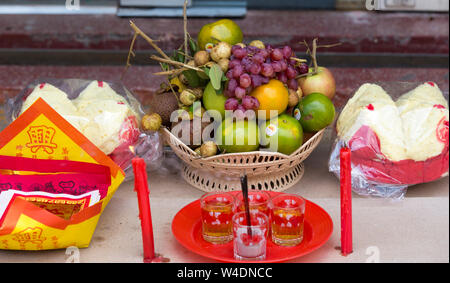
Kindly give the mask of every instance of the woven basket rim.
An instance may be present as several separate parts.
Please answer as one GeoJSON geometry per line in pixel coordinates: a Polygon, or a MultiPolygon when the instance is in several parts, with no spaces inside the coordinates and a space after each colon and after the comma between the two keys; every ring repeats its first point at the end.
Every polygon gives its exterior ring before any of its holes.
{"type": "Polygon", "coordinates": [[[173,144],[170,140],[175,140],[177,144],[181,145],[185,150],[189,152],[192,157],[189,157],[199,160],[203,162],[213,163],[217,166],[222,164],[228,167],[235,165],[238,167],[242,166],[242,164],[225,163],[220,161],[229,157],[244,157],[253,158],[262,156],[269,157],[278,157],[278,160],[275,160],[263,162],[256,162],[251,164],[264,166],[266,164],[270,164],[272,165],[278,162],[282,162],[292,158],[298,155],[304,148],[308,147],[311,143],[315,143],[317,140],[316,138],[321,136],[327,128],[322,129],[316,133],[312,136],[295,151],[289,155],[277,152],[273,152],[261,150],[248,152],[232,153],[226,153],[204,158],[198,156],[197,153],[184,143],[178,138],[172,134],[170,130],[165,127],[162,129],[163,133],[170,138],[165,141],[169,144],[172,148],[173,144]]]}
{"type": "MultiPolygon", "coordinates": [[[[276,191],[280,192],[288,189],[296,184],[303,176],[305,171],[305,167],[303,163],[300,163],[285,171],[274,172],[274,174],[266,175],[257,175],[249,176],[249,190],[260,190],[259,186],[264,190],[276,191]],[[266,187],[276,183],[276,189],[266,187]]],[[[224,192],[231,191],[235,191],[238,189],[229,189],[235,187],[239,187],[235,180],[230,183],[228,180],[226,183],[222,182],[219,178],[205,172],[188,164],[185,164],[182,170],[182,176],[185,181],[192,186],[204,192],[215,192],[220,191],[224,192]]]]}

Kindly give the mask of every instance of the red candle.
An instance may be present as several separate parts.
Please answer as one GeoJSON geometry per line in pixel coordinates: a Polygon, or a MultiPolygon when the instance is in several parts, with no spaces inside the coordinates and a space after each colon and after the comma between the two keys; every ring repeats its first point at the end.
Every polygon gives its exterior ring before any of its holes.
{"type": "Polygon", "coordinates": [[[149,193],[147,177],[146,166],[144,159],[136,157],[132,159],[132,163],[135,179],[135,190],[137,193],[139,209],[139,217],[141,220],[141,225],[143,245],[144,257],[144,262],[151,262],[155,259],[154,242],[152,223],[151,212],[149,198],[149,193]]]}
{"type": "Polygon", "coordinates": [[[352,245],[352,200],[351,167],[351,152],[349,148],[345,147],[340,150],[340,181],[341,203],[341,253],[345,256],[353,252],[352,245]]]}

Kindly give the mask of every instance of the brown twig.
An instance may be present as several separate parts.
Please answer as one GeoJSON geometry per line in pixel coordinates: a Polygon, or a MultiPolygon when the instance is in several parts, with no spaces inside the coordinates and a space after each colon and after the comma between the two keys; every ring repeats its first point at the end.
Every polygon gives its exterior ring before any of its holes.
{"type": "Polygon", "coordinates": [[[340,42],[338,43],[327,45],[318,45],[317,48],[330,48],[341,45],[343,44],[340,42]]]}
{"type": "Polygon", "coordinates": [[[174,60],[161,58],[155,55],[151,55],[150,58],[157,61],[164,63],[166,63],[191,69],[202,72],[204,72],[202,69],[192,66],[186,64],[181,62],[175,61],[174,60]]]}
{"type": "Polygon", "coordinates": [[[133,51],[134,46],[136,39],[138,35],[136,32],[135,32],[132,39],[129,50],[128,54],[125,68],[121,75],[121,80],[122,80],[129,67],[131,66],[130,62],[131,60],[131,56],[135,57],[135,53],[133,51]]]}
{"type": "MultiPolygon", "coordinates": [[[[177,50],[176,52],[182,55],[186,58],[190,59],[191,60],[194,58],[188,54],[184,54],[186,53],[179,51],[181,50],[177,50]]],[[[186,61],[185,62],[186,64],[186,61]]]]}
{"type": "Polygon", "coordinates": [[[314,68],[314,70],[312,71],[317,72],[318,70],[318,65],[316,56],[317,52],[317,38],[314,38],[313,40],[313,44],[311,58],[314,68]]]}
{"type": "Polygon", "coordinates": [[[315,71],[311,72],[299,75],[294,78],[297,79],[308,76],[313,75],[315,75],[319,73],[321,71],[315,71]]]}
{"type": "Polygon", "coordinates": [[[299,42],[299,44],[301,44],[305,46],[307,48],[306,53],[311,57],[311,61],[310,66],[313,65],[314,71],[317,71],[318,66],[317,59],[317,49],[320,48],[329,48],[341,45],[342,43],[340,42],[332,44],[326,45],[317,45],[318,39],[316,38],[313,39],[313,43],[312,52],[307,43],[306,40],[303,40],[303,42],[299,42]]]}
{"type": "Polygon", "coordinates": [[[189,33],[190,32],[186,31],[188,38],[192,39],[192,38],[189,33]]]}
{"type": "Polygon", "coordinates": [[[171,90],[171,91],[175,97],[179,106],[183,104],[181,102],[180,100],[172,86],[170,82],[170,81],[167,80],[167,82],[171,90]]]}
{"type": "Polygon", "coordinates": [[[305,41],[307,40],[303,40],[303,42],[299,42],[299,44],[303,44],[307,49],[306,52],[310,57],[311,55],[311,51],[307,42],[305,41]]]}
{"type": "Polygon", "coordinates": [[[155,44],[153,39],[152,39],[138,28],[131,20],[130,23],[130,24],[134,31],[141,36],[162,56],[166,59],[170,60],[170,57],[168,56],[155,44]]]}
{"type": "Polygon", "coordinates": [[[178,75],[184,71],[188,69],[186,68],[182,68],[178,69],[171,69],[173,70],[158,72],[152,74],[156,75],[178,75]]]}
{"type": "Polygon", "coordinates": [[[308,61],[306,59],[302,59],[294,57],[290,57],[290,59],[303,63],[308,61]]]}
{"type": "MultiPolygon", "coordinates": [[[[187,14],[186,10],[187,6],[187,0],[184,1],[183,12],[183,17],[184,35],[184,51],[185,55],[186,55],[188,54],[188,45],[187,28],[187,14]]],[[[188,62],[186,56],[184,58],[184,63],[188,62]]]]}

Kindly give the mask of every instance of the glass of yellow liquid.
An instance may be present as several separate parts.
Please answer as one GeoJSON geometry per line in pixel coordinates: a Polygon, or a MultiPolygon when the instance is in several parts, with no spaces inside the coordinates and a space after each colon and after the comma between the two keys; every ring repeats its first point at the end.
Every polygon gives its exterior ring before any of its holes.
{"type": "MultiPolygon", "coordinates": [[[[250,211],[253,212],[261,212],[265,214],[269,217],[270,217],[270,210],[269,206],[270,196],[266,191],[249,191],[248,193],[249,207],[250,211]]],[[[238,193],[236,196],[237,202],[237,206],[236,208],[237,212],[245,211],[245,207],[242,193],[238,193]]]]}
{"type": "Polygon", "coordinates": [[[303,239],[305,204],[305,200],[300,196],[293,194],[281,194],[271,199],[271,232],[272,242],[281,246],[294,246],[300,244],[303,239]]]}
{"type": "Polygon", "coordinates": [[[214,192],[205,194],[201,199],[202,235],[203,239],[208,242],[215,244],[224,244],[229,242],[233,239],[232,218],[234,213],[236,200],[232,194],[226,193],[218,193],[214,192]]]}

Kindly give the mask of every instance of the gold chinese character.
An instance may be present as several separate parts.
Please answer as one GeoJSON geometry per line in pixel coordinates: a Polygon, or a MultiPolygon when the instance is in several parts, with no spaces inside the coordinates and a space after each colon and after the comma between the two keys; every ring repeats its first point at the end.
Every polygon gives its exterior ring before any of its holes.
{"type": "Polygon", "coordinates": [[[52,154],[57,147],[57,145],[52,142],[55,133],[55,129],[43,125],[39,126],[31,126],[27,132],[29,137],[30,142],[25,145],[31,149],[32,153],[36,153],[41,147],[47,154],[52,154]]]}

